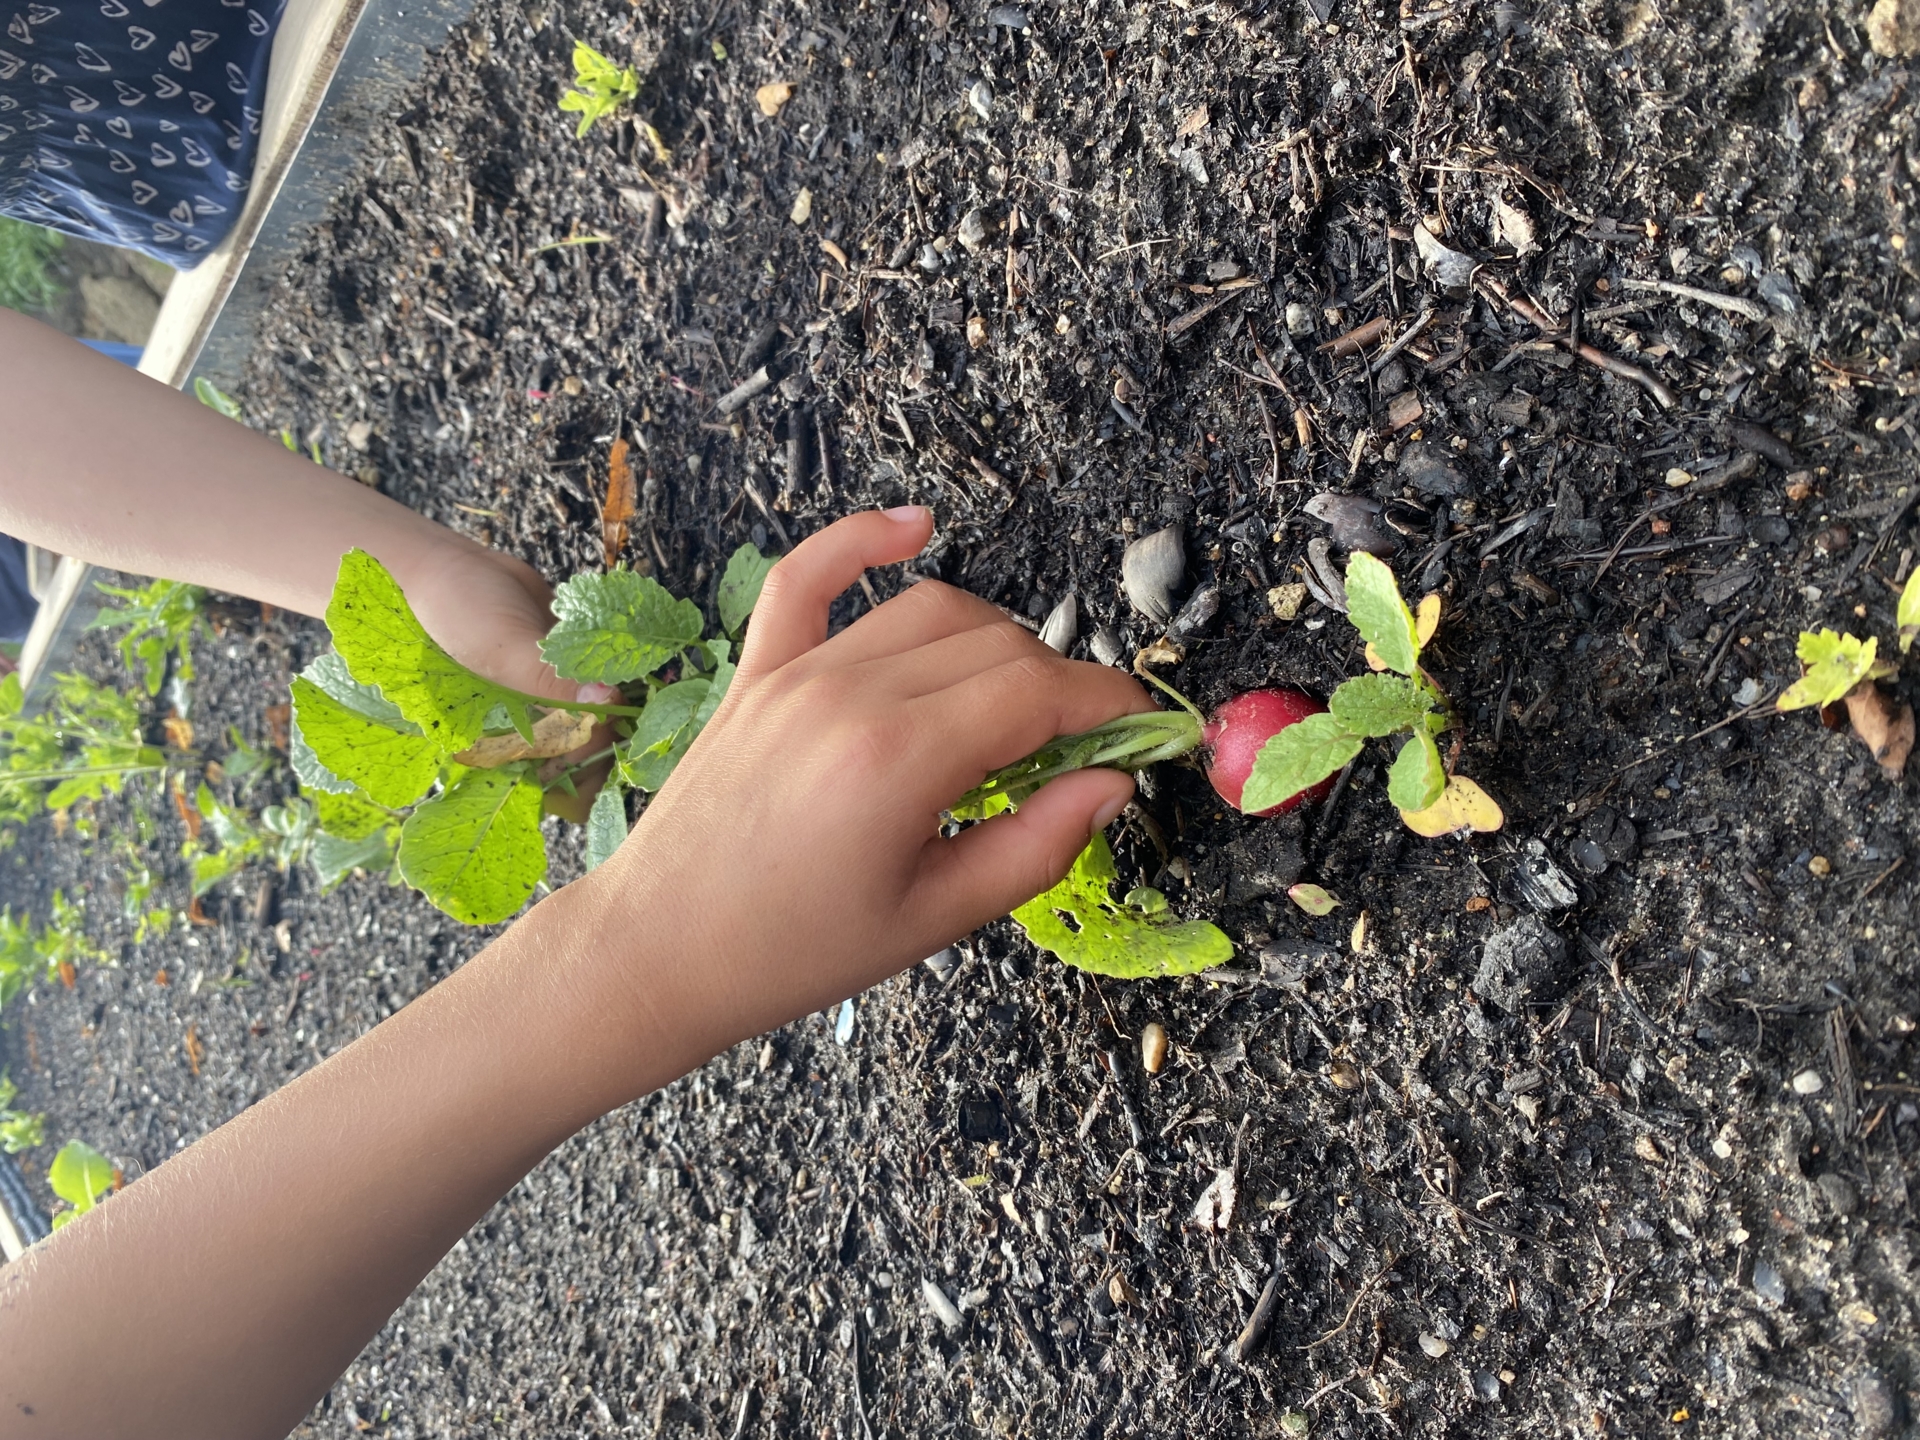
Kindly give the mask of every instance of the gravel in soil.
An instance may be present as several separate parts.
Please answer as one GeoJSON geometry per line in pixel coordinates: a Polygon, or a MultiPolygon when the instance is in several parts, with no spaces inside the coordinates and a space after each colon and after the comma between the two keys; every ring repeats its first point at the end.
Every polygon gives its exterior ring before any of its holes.
{"type": "MultiPolygon", "coordinates": [[[[1119,592],[1119,554],[1137,535],[1180,524],[1189,586],[1216,584],[1221,609],[1169,678],[1204,705],[1269,681],[1325,692],[1365,666],[1346,621],[1301,592],[1315,540],[1375,549],[1448,608],[1430,666],[1464,720],[1457,763],[1505,802],[1507,829],[1466,843],[1412,838],[1384,800],[1384,752],[1368,751],[1326,806],[1267,823],[1225,814],[1198,772],[1163,766],[1116,835],[1122,866],[1235,937],[1239,978],[1115,985],[1063,970],[999,924],[859,999],[845,1044],[821,1016],[741,1047],[562,1146],[459,1245],[333,1389],[302,1434],[1300,1434],[1894,1434],[1908,1424],[1915,1390],[1915,779],[1887,779],[1853,739],[1769,710],[1803,626],[1891,636],[1894,582],[1913,565],[1920,305],[1911,228],[1920,155],[1911,72],[1870,50],[1857,6],[1458,3],[901,6],[482,4],[397,115],[370,131],[365,166],[291,272],[240,390],[253,422],[318,440],[331,463],[558,576],[601,564],[597,508],[609,444],[629,438],[644,469],[629,561],[710,604],[717,566],[743,537],[775,548],[861,505],[928,502],[940,529],[913,574],[941,576],[1037,622],[1073,593],[1082,637],[1155,638],[1119,592]],[[641,67],[637,110],[576,143],[556,105],[576,38],[641,67]],[[1312,921],[1283,892],[1305,877],[1344,902],[1312,921]],[[1164,1068],[1145,1074],[1136,1037],[1153,1021],[1171,1038],[1164,1068]],[[714,403],[766,366],[769,385],[729,415],[714,403]],[[770,117],[755,92],[794,87],[770,117]]],[[[486,940],[369,878],[321,898],[302,875],[230,883],[201,925],[136,945],[117,918],[137,802],[169,851],[175,821],[150,797],[34,828],[5,855],[7,894],[33,909],[64,884],[122,959],[20,1004],[3,1042],[24,1100],[137,1175],[416,996],[486,940]]],[[[313,624],[240,618],[203,664],[197,723],[251,733],[324,636],[313,624]]],[[[578,871],[574,840],[556,833],[556,882],[578,871]]]]}

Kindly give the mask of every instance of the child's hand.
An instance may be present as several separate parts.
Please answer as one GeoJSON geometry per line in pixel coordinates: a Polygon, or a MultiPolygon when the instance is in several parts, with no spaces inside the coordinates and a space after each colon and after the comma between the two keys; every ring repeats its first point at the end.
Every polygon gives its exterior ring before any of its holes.
{"type": "Polygon", "coordinates": [[[1091,768],[1053,780],[1019,809],[946,840],[937,816],[988,773],[1053,739],[1152,704],[1134,680],[1108,667],[1064,660],[988,603],[939,582],[922,582],[827,641],[827,607],[866,567],[910,558],[924,546],[932,527],[923,508],[855,514],[804,542],[768,576],[729,696],[615,857],[582,884],[620,886],[613,919],[668,958],[633,975],[641,1005],[673,1022],[664,1028],[705,1055],[862,990],[1030,898],[1062,877],[1092,833],[1113,819],[1134,792],[1131,776],[1091,768]]]}

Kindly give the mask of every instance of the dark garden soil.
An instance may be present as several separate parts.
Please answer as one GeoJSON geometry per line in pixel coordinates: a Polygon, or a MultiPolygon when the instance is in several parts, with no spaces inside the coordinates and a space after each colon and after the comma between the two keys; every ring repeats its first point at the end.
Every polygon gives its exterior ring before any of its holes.
{"type": "MultiPolygon", "coordinates": [[[[1095,982],[1036,953],[1005,923],[862,997],[846,1044],[821,1016],[740,1048],[564,1145],[456,1248],[300,1432],[345,1435],[1890,1435],[1907,1429],[1920,1383],[1916,1258],[1917,784],[1884,777],[1857,739],[1766,703],[1795,673],[1795,632],[1822,623],[1892,641],[1894,582],[1913,565],[1920,383],[1916,75],[1866,48],[1863,3],[1451,3],[1396,10],[1339,0],[1002,6],[922,0],[838,10],[787,0],[696,6],[484,2],[402,112],[367,135],[365,169],[294,270],[241,389],[253,422],[318,438],[329,462],[558,576],[601,564],[597,507],[616,435],[644,464],[630,562],[710,601],[717,562],[746,537],[775,547],[863,505],[928,502],[940,530],[918,567],[1037,620],[1072,591],[1082,622],[1153,639],[1117,589],[1122,546],[1173,521],[1184,526],[1189,582],[1220,586],[1221,613],[1169,678],[1204,704],[1268,680],[1326,690],[1365,666],[1348,623],[1310,598],[1282,621],[1267,592],[1303,580],[1315,539],[1389,547],[1405,587],[1447,597],[1433,668],[1466,722],[1457,763],[1505,801],[1507,829],[1466,843],[1412,837],[1385,801],[1381,750],[1303,822],[1225,814],[1197,771],[1163,766],[1116,837],[1123,868],[1235,937],[1237,981],[1095,982]],[[575,138],[556,105],[576,37],[643,67],[641,118],[575,138]],[[1542,310],[1651,382],[1602,373],[1530,323],[1542,310]],[[1412,243],[1427,216],[1482,269],[1471,289],[1412,243]],[[1238,1193],[1225,1231],[1204,1229],[1195,1206],[1224,1169],[1238,1193]],[[1299,877],[1328,886],[1344,908],[1311,921],[1283,893],[1299,877]],[[765,363],[773,386],[729,420],[714,402],[765,363]],[[1136,1036],[1153,1019],[1173,1037],[1166,1070],[1144,1074],[1136,1036]],[[1388,331],[1357,356],[1323,347],[1378,316],[1388,331]],[[1349,501],[1334,532],[1305,508],[1322,491],[1349,501]],[[925,1284],[966,1312],[943,1327],[925,1284]],[[755,90],[793,84],[775,119],[755,90]],[[1236,1342],[1267,1291],[1265,1330],[1236,1342]]],[[[20,1004],[3,1042],[24,1100],[137,1175],[407,1002],[486,940],[373,878],[320,898],[306,876],[231,882],[200,926],[137,946],[119,921],[125,801],[57,837],[41,826],[4,857],[15,903],[81,891],[122,961],[20,1004]]],[[[238,619],[204,658],[195,723],[255,737],[321,629],[238,619]]]]}

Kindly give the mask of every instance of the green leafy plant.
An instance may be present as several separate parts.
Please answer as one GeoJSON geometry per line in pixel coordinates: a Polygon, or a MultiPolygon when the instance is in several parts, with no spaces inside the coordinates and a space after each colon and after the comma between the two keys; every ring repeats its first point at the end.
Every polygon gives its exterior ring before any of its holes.
{"type": "Polygon", "coordinates": [[[632,67],[622,67],[583,42],[577,42],[572,56],[575,75],[573,87],[562,96],[558,107],[564,112],[577,112],[581,116],[575,138],[583,138],[597,120],[638,97],[638,75],[632,67]]]}
{"type": "MultiPolygon", "coordinates": [[[[500,686],[462,667],[425,633],[392,576],[371,557],[356,551],[344,556],[327,615],[335,647],[295,679],[291,764],[315,810],[314,864],[328,884],[353,870],[386,868],[465,924],[495,923],[517,912],[546,874],[546,849],[540,826],[549,791],[571,791],[576,773],[610,759],[613,767],[587,816],[588,865],[609,856],[626,835],[625,791],[657,791],[717,708],[733,675],[731,640],[705,637],[700,607],[672,596],[654,580],[623,569],[574,577],[558,588],[552,605],[558,622],[541,645],[544,657],[563,678],[617,687],[617,703],[553,702],[500,686]],[[588,744],[599,726],[608,743],[583,761],[564,758],[588,744]]],[[[769,562],[747,545],[730,560],[728,572],[744,574],[769,562]]],[[[737,632],[753,603],[736,588],[723,611],[737,632]]]]}
{"type": "Polygon", "coordinates": [[[63,892],[56,889],[51,900],[49,921],[37,928],[27,916],[15,917],[10,910],[0,910],[0,1008],[38,981],[59,979],[70,984],[80,964],[110,964],[110,954],[87,939],[83,906],[68,901],[63,892]]]}
{"type": "Polygon", "coordinates": [[[157,695],[164,680],[168,655],[176,657],[176,673],[183,682],[195,678],[190,643],[208,632],[204,616],[205,591],[198,586],[162,579],[134,589],[98,583],[96,589],[123,602],[119,606],[99,612],[88,625],[89,630],[124,630],[117,643],[127,668],[141,674],[147,695],[157,695]]]}
{"type": "Polygon", "coordinates": [[[52,272],[52,261],[63,247],[64,238],[57,232],[16,219],[0,217],[0,307],[18,310],[31,310],[43,307],[59,295],[63,288],[52,272]]]}
{"type": "Polygon", "coordinates": [[[1775,705],[1782,712],[1837,703],[1859,683],[1891,672],[1891,667],[1876,659],[1877,637],[1862,639],[1824,628],[1816,632],[1800,632],[1795,651],[1804,668],[1801,678],[1780,694],[1775,705]]]}
{"type": "Polygon", "coordinates": [[[1221,930],[1206,921],[1182,921],[1171,913],[1165,896],[1157,890],[1140,886],[1117,902],[1111,894],[1117,875],[1113,856],[1104,834],[1095,834],[1062,882],[1015,910],[1012,917],[1034,943],[1068,964],[1093,973],[1131,979],[1196,973],[1225,962],[1235,954],[1232,942],[1221,930]]]}
{"type": "Polygon", "coordinates": [[[12,1106],[18,1090],[8,1076],[0,1073],[0,1150],[9,1155],[15,1155],[44,1144],[44,1114],[28,1114],[14,1110],[12,1106]]]}
{"type": "Polygon", "coordinates": [[[169,763],[168,752],[144,742],[141,711],[132,699],[75,673],[56,676],[47,705],[36,714],[27,715],[18,673],[0,679],[0,825],[18,824],[43,809],[62,810],[76,803],[115,793],[134,775],[163,773],[169,763]]]}
{"type": "Polygon", "coordinates": [[[1429,596],[1417,614],[1406,605],[1391,569],[1369,553],[1357,551],[1350,557],[1345,584],[1350,619],[1367,644],[1367,658],[1375,673],[1346,680],[1331,694],[1325,714],[1310,716],[1273,737],[1261,748],[1245,786],[1242,808],[1254,812],[1279,803],[1333,775],[1359,754],[1368,739],[1405,736],[1388,774],[1388,797],[1415,832],[1433,836],[1461,829],[1496,830],[1504,818],[1497,807],[1474,782],[1448,774],[1435,738],[1452,723],[1444,695],[1419,665],[1420,653],[1439,623],[1439,597],[1429,596]]]}
{"type": "Polygon", "coordinates": [[[286,804],[265,806],[256,820],[240,807],[223,804],[204,781],[196,791],[195,806],[204,822],[200,837],[188,842],[185,856],[193,864],[193,895],[198,898],[251,862],[264,859],[283,872],[310,857],[321,834],[316,803],[304,796],[293,796],[286,804]],[[218,846],[205,845],[209,832],[218,846]]]}
{"type": "Polygon", "coordinates": [[[70,1140],[59,1152],[49,1168],[48,1181],[56,1196],[72,1207],[52,1216],[52,1227],[57,1230],[96,1207],[115,1186],[115,1170],[111,1162],[101,1153],[79,1140],[70,1140]]]}

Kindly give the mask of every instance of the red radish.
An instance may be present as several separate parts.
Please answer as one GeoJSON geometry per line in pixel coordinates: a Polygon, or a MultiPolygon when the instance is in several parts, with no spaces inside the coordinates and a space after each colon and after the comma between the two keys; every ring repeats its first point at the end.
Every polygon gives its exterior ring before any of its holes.
{"type": "MultiPolygon", "coordinates": [[[[1203,743],[1207,749],[1206,772],[1217,793],[1238,810],[1242,793],[1259,751],[1269,738],[1306,717],[1326,712],[1327,707],[1312,696],[1293,689],[1267,689],[1242,693],[1219,707],[1203,730],[1203,743]]],[[[1305,800],[1324,800],[1335,782],[1331,777],[1258,814],[1263,818],[1291,811],[1305,800]]]]}

